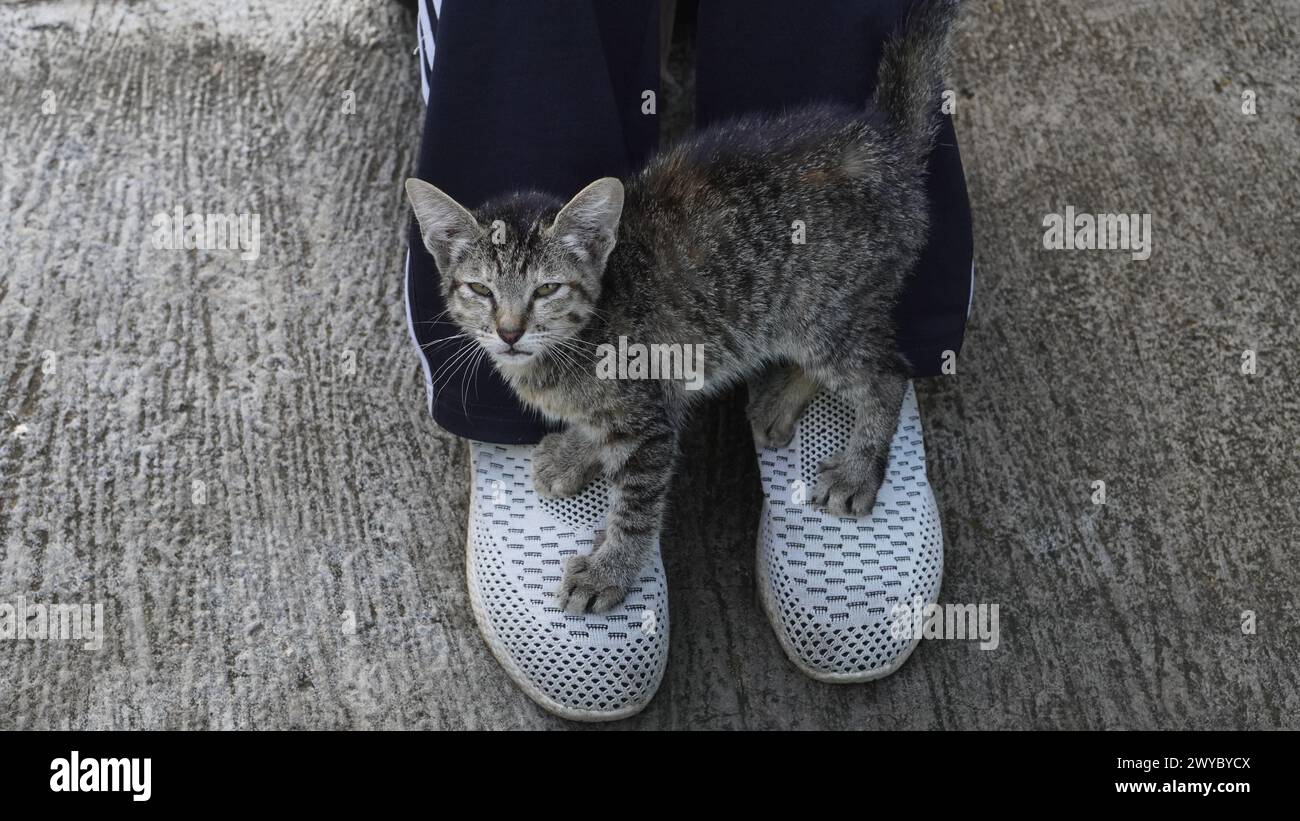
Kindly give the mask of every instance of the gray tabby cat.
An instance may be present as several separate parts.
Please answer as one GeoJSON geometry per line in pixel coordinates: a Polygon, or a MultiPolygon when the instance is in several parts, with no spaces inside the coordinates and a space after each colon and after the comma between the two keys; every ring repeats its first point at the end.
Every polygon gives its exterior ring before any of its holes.
{"type": "Polygon", "coordinates": [[[521,192],[490,201],[471,213],[438,189],[414,178],[405,183],[425,244],[436,260],[448,313],[467,337],[478,343],[524,402],[567,427],[544,438],[533,454],[535,487],[544,497],[572,496],[603,470],[613,489],[605,535],[593,553],[569,558],[558,596],[568,612],[605,611],[618,604],[655,551],[683,421],[692,402],[746,378],[753,435],[760,446],[786,445],[804,408],[824,386],[856,407],[856,422],[844,451],[824,461],[810,502],[838,516],[862,516],[871,510],[884,473],[910,369],[896,352],[891,317],[902,284],[928,240],[925,168],[938,124],[938,96],[958,0],[919,0],[900,34],[885,47],[874,100],[861,110],[823,104],[775,116],[751,116],[705,130],[654,160],[625,186],[611,177],[594,181],[566,204],[542,193],[521,192]],[[680,380],[599,379],[596,366],[598,345],[617,345],[621,336],[629,342],[703,345],[704,391],[687,391],[680,380]],[[794,242],[798,220],[806,241],[794,242]]]}

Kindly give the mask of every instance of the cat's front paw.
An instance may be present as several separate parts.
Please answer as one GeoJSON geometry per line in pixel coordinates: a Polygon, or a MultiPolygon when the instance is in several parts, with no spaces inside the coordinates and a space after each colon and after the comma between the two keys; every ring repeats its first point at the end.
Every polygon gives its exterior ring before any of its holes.
{"type": "Polygon", "coordinates": [[[561,608],[572,614],[607,612],[624,600],[628,591],[629,584],[617,574],[611,572],[596,558],[590,555],[575,555],[568,559],[562,581],[557,596],[561,608]]]}
{"type": "Polygon", "coordinates": [[[869,458],[851,458],[842,453],[822,462],[815,487],[809,501],[815,506],[825,508],[831,515],[845,517],[862,517],[873,509],[878,492],[883,480],[883,466],[880,460],[869,458]]]}
{"type": "Polygon", "coordinates": [[[584,453],[568,438],[572,434],[552,433],[546,436],[534,450],[532,457],[534,487],[543,498],[563,498],[576,495],[594,478],[599,466],[585,457],[584,453]]]}

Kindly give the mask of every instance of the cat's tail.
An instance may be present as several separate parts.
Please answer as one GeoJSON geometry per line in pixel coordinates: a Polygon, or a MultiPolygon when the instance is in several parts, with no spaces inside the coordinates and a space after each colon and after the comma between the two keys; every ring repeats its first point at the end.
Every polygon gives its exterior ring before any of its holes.
{"type": "Polygon", "coordinates": [[[933,146],[940,123],[940,90],[951,52],[952,34],[960,0],[914,0],[911,10],[902,28],[884,47],[873,104],[898,130],[918,161],[924,161],[933,146]]]}

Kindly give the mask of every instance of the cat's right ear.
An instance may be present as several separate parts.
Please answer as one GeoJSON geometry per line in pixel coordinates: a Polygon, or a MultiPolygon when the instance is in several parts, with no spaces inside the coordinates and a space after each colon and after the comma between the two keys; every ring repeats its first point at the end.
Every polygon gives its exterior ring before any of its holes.
{"type": "Polygon", "coordinates": [[[411,178],[405,181],[405,189],[415,214],[425,246],[433,256],[440,270],[447,271],[462,258],[466,250],[483,235],[482,230],[472,215],[452,198],[434,186],[419,179],[411,178]]]}

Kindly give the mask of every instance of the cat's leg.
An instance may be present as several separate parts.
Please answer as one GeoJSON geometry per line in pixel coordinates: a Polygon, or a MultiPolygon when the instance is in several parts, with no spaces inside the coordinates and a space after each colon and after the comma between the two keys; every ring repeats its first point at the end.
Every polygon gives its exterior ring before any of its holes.
{"type": "Polygon", "coordinates": [[[748,380],[748,403],[747,412],[756,444],[761,448],[787,446],[793,437],[796,425],[806,408],[822,387],[795,363],[772,364],[748,380]]]}
{"type": "Polygon", "coordinates": [[[837,366],[818,368],[815,372],[820,380],[852,405],[856,411],[855,421],[848,441],[843,451],[823,461],[810,500],[815,506],[825,507],[832,515],[860,517],[871,511],[885,474],[891,441],[895,433],[907,384],[906,366],[893,354],[865,369],[837,366]]]}
{"type": "Polygon", "coordinates": [[[534,485],[539,495],[545,498],[561,498],[575,495],[597,476],[601,468],[601,448],[600,444],[576,428],[571,427],[561,432],[551,433],[544,437],[532,453],[533,477],[534,485]]]}
{"type": "Polygon", "coordinates": [[[592,554],[572,556],[568,561],[558,594],[559,605],[570,613],[605,612],[621,602],[651,559],[657,547],[669,485],[677,452],[678,430],[660,417],[660,421],[644,423],[638,430],[630,428],[611,431],[605,439],[605,471],[611,485],[611,505],[603,537],[592,554]]]}

